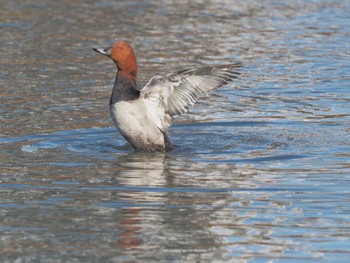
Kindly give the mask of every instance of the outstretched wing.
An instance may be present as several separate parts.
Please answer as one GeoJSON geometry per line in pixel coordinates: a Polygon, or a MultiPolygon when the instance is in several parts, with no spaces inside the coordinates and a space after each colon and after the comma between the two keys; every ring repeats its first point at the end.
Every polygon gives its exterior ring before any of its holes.
{"type": "Polygon", "coordinates": [[[165,131],[171,124],[172,116],[176,115],[180,115],[186,112],[189,106],[193,105],[198,99],[202,95],[210,91],[218,88],[228,83],[239,76],[239,72],[237,72],[237,68],[241,67],[241,63],[236,63],[232,64],[211,67],[205,67],[197,69],[192,68],[163,76],[155,76],[141,89],[140,97],[144,100],[147,105],[147,114],[157,126],[160,130],[165,131]]]}

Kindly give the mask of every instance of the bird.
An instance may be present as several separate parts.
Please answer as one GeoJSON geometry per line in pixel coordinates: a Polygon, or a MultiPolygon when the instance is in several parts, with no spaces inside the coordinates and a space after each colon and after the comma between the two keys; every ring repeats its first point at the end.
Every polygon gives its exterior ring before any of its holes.
{"type": "Polygon", "coordinates": [[[162,75],[154,75],[143,88],[139,88],[137,82],[137,75],[138,67],[136,57],[133,49],[131,45],[125,41],[116,41],[113,45],[106,48],[93,48],[93,50],[108,57],[116,64],[117,72],[115,81],[111,95],[109,104],[111,116],[116,127],[129,144],[137,151],[148,152],[165,152],[170,151],[173,147],[167,132],[175,115],[180,115],[187,112],[189,107],[193,105],[201,96],[209,92],[229,83],[239,76],[238,68],[241,68],[241,63],[237,62],[215,66],[206,66],[198,68],[189,68],[179,71],[162,75]]]}

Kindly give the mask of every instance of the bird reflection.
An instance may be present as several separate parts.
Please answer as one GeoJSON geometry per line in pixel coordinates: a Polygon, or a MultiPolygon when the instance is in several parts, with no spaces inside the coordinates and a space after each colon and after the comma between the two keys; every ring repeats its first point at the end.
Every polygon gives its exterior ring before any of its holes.
{"type": "MultiPolygon", "coordinates": [[[[116,224],[121,232],[116,238],[115,247],[122,250],[128,256],[140,249],[151,246],[160,248],[159,253],[165,248],[178,249],[184,248],[184,244],[193,242],[193,249],[206,249],[210,255],[218,252],[217,247],[221,245],[220,236],[212,234],[211,227],[215,220],[215,213],[228,207],[228,202],[233,199],[229,192],[210,193],[192,185],[194,178],[185,181],[179,180],[178,176],[186,174],[185,167],[177,162],[189,163],[187,159],[176,157],[176,163],[172,156],[167,153],[152,154],[139,152],[123,156],[118,160],[115,176],[115,184],[126,188],[122,191],[113,191],[110,202],[118,206],[116,218],[116,224]],[[198,240],[194,242],[190,240],[195,232],[198,240]],[[155,238],[155,233],[159,233],[159,237],[155,238]]],[[[201,169],[195,166],[188,169],[201,169]]],[[[233,219],[231,213],[229,217],[233,219]]]]}

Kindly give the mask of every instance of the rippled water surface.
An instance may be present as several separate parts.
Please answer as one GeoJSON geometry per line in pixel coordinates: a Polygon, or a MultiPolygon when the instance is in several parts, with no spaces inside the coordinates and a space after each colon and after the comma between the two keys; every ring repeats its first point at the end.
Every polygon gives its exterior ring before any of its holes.
{"type": "Polygon", "coordinates": [[[134,262],[347,262],[350,257],[350,95],[350,1],[289,1],[169,1],[29,1],[2,1],[0,12],[0,124],[0,262],[134,262]],[[109,114],[108,104],[116,69],[112,62],[93,52],[90,48],[108,46],[118,39],[127,40],[134,46],[140,66],[138,83],[143,84],[153,75],[205,64],[219,64],[237,61],[244,62],[241,78],[201,99],[187,115],[176,118],[169,134],[177,149],[165,154],[134,153],[113,126],[109,114]]]}

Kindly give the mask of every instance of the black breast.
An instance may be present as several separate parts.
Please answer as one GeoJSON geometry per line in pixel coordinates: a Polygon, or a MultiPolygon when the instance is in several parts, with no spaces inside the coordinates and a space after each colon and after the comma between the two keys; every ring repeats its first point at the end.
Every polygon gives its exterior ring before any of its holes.
{"type": "Polygon", "coordinates": [[[136,83],[134,80],[127,78],[123,76],[118,76],[118,73],[117,75],[113,89],[110,99],[110,105],[111,105],[119,101],[128,101],[138,99],[140,95],[140,91],[138,90],[137,89],[136,83]]]}

